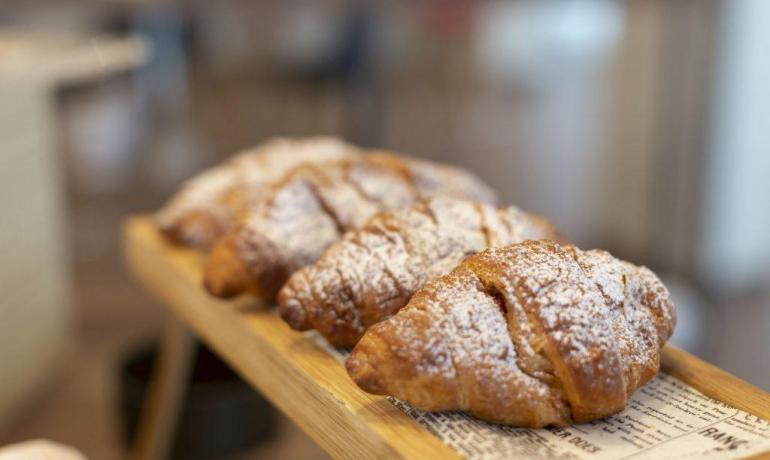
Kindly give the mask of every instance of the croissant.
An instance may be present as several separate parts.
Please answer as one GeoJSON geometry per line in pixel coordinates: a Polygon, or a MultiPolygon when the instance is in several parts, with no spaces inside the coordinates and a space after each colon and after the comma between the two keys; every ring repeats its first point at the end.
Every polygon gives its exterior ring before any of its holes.
{"type": "Polygon", "coordinates": [[[223,164],[205,171],[185,182],[182,187],[155,216],[158,227],[169,240],[181,245],[205,249],[210,247],[216,239],[231,227],[236,216],[259,196],[270,183],[283,176],[290,169],[305,162],[323,162],[356,156],[358,151],[352,146],[332,137],[314,137],[303,139],[274,138],[237,155],[223,164]]]}
{"type": "Polygon", "coordinates": [[[426,411],[463,410],[485,420],[518,426],[540,427],[552,424],[562,425],[599,419],[622,410],[631,394],[653,376],[659,368],[660,349],[672,333],[676,316],[668,290],[650,270],[616,259],[602,250],[582,251],[570,245],[563,246],[551,241],[529,241],[511,246],[488,249],[465,260],[448,275],[429,281],[398,314],[369,328],[346,361],[347,372],[360,387],[370,393],[391,395],[426,411]]]}
{"type": "Polygon", "coordinates": [[[494,193],[473,175],[460,169],[377,151],[360,157],[317,165],[304,165],[293,170],[280,181],[244,216],[237,226],[215,245],[204,271],[204,285],[214,296],[229,297],[248,291],[264,299],[273,299],[278,289],[294,271],[317,260],[328,246],[340,239],[346,231],[358,227],[380,211],[398,209],[409,205],[419,198],[441,194],[490,202],[494,200],[494,193]]]}
{"type": "Polygon", "coordinates": [[[447,273],[465,257],[491,246],[502,246],[530,239],[561,239],[559,233],[547,220],[512,207],[497,209],[487,204],[444,197],[433,197],[405,210],[381,213],[361,227],[346,234],[344,238],[330,247],[317,262],[293,273],[278,295],[279,313],[292,328],[299,330],[316,329],[334,346],[352,347],[367,328],[397,312],[428,279],[447,273]]]}

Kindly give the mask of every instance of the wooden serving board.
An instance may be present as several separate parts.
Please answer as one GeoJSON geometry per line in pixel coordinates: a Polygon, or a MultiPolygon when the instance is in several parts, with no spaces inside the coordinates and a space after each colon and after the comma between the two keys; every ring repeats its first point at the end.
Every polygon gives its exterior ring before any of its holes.
{"type": "MultiPolygon", "coordinates": [[[[209,296],[201,287],[202,256],[196,252],[167,245],[148,217],[133,217],[124,226],[124,249],[130,269],[144,286],[163,301],[179,319],[330,454],[336,458],[460,458],[457,452],[444,444],[435,436],[385,398],[364,393],[349,379],[343,366],[310,336],[293,331],[271,311],[254,299],[243,298],[232,301],[223,301],[209,296]]],[[[663,351],[662,371],[678,378],[706,395],[766,420],[770,420],[770,395],[755,387],[673,346],[666,346],[663,351]]]]}

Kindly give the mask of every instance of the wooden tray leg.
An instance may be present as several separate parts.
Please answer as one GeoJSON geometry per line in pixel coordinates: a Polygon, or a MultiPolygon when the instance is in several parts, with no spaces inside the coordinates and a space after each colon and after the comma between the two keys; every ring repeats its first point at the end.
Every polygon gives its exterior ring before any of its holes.
{"type": "Polygon", "coordinates": [[[189,375],[194,358],[195,340],[189,329],[170,314],[165,325],[158,355],[156,360],[148,395],[145,399],[139,421],[136,439],[130,457],[135,460],[156,460],[168,458],[174,437],[177,421],[187,389],[189,375]]]}

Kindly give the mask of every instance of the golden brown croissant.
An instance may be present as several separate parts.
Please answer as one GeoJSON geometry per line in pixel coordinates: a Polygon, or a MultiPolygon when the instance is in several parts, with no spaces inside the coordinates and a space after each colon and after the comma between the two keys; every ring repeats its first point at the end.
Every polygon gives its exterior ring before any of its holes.
{"type": "Polygon", "coordinates": [[[673,331],[675,315],[669,292],[649,269],[621,261],[600,250],[582,251],[570,245],[563,246],[549,241],[529,241],[508,247],[488,249],[467,259],[448,275],[434,279],[417,292],[407,306],[391,318],[369,328],[346,362],[348,373],[359,386],[370,393],[391,395],[426,410],[465,410],[485,420],[519,426],[541,427],[550,424],[568,424],[601,418],[622,410],[632,392],[651,378],[659,369],[660,349],[673,331]]]}
{"type": "Polygon", "coordinates": [[[356,156],[359,152],[356,148],[335,138],[327,137],[313,137],[304,139],[274,138],[237,155],[223,164],[205,171],[185,182],[182,187],[156,215],[156,224],[168,239],[178,244],[206,249],[233,224],[234,219],[242,209],[250,205],[268,185],[280,178],[289,170],[300,164],[308,162],[323,162],[356,156]]]}
{"type": "Polygon", "coordinates": [[[546,219],[521,211],[514,207],[498,209],[486,204],[444,197],[418,201],[415,206],[405,210],[381,213],[361,227],[346,234],[344,238],[329,248],[317,262],[294,273],[281,290],[278,297],[280,315],[296,330],[316,329],[334,346],[353,346],[368,327],[396,313],[428,279],[448,273],[465,257],[492,246],[503,246],[531,239],[561,239],[559,233],[546,219]]]}
{"type": "Polygon", "coordinates": [[[247,212],[234,230],[227,234],[215,245],[204,273],[204,284],[213,295],[228,297],[247,291],[266,299],[273,298],[284,281],[296,270],[317,260],[326,248],[341,238],[346,231],[360,226],[379,211],[398,209],[409,205],[419,198],[439,194],[469,198],[488,202],[495,199],[490,189],[469,173],[459,169],[381,152],[356,158],[318,165],[304,165],[291,172],[272,188],[259,203],[247,212]]]}

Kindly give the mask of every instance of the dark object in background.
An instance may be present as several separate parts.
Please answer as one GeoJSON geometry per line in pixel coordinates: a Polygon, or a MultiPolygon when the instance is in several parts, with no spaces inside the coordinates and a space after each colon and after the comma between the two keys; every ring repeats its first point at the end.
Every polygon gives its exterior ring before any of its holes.
{"type": "MultiPolygon", "coordinates": [[[[274,408],[207,348],[199,343],[189,384],[179,419],[171,452],[171,459],[204,459],[231,455],[271,439],[275,431],[276,413],[274,408]]],[[[157,351],[157,344],[133,352],[124,359],[121,368],[121,410],[125,444],[132,447],[136,434],[138,421],[151,376],[157,351]]]]}

